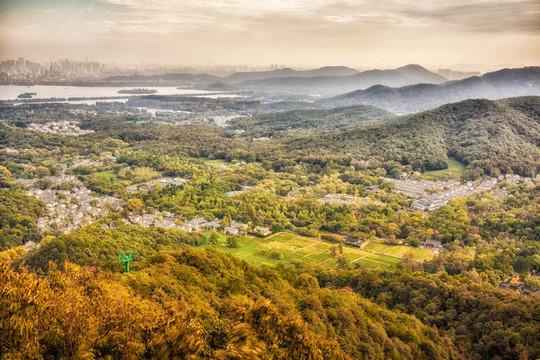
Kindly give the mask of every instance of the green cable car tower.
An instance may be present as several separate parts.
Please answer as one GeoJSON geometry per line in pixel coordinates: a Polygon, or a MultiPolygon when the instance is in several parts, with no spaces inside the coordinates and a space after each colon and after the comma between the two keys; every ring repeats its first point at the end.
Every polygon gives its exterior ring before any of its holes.
{"type": "Polygon", "coordinates": [[[129,262],[133,261],[136,253],[135,251],[120,251],[116,253],[118,257],[116,261],[124,262],[125,264],[125,273],[130,273],[129,268],[129,262]]]}

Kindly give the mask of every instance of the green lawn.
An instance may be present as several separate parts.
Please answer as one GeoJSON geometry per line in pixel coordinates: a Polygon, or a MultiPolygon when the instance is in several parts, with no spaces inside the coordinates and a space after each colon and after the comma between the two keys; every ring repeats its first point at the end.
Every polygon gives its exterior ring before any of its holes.
{"type": "Polygon", "coordinates": [[[103,179],[112,179],[112,183],[115,184],[117,184],[121,182],[122,181],[119,177],[118,179],[117,173],[113,170],[106,170],[108,171],[97,172],[92,174],[92,176],[103,179]]]}
{"type": "Polygon", "coordinates": [[[448,169],[429,171],[424,171],[423,178],[435,180],[453,177],[454,178],[459,178],[463,175],[466,165],[453,158],[449,157],[448,160],[448,165],[449,165],[448,169]]]}
{"type": "Polygon", "coordinates": [[[224,164],[229,164],[226,160],[220,159],[210,159],[202,158],[205,164],[211,165],[224,164]]]}
{"type": "MultiPolygon", "coordinates": [[[[224,245],[225,241],[225,236],[221,237],[217,248],[225,252],[240,258],[244,259],[253,264],[274,266],[280,263],[285,264],[289,264],[295,259],[310,265],[319,265],[327,267],[334,267],[336,264],[337,257],[331,255],[330,249],[334,244],[311,238],[288,233],[277,233],[267,238],[249,237],[241,238],[238,248],[230,248],[224,245]],[[282,260],[273,259],[268,255],[273,251],[277,251],[284,255],[282,260]],[[268,254],[261,254],[260,250],[266,250],[268,254]]],[[[373,253],[358,248],[343,246],[344,252],[349,258],[353,264],[360,264],[365,267],[382,268],[380,269],[389,268],[400,262],[399,258],[386,255],[373,253]]]]}

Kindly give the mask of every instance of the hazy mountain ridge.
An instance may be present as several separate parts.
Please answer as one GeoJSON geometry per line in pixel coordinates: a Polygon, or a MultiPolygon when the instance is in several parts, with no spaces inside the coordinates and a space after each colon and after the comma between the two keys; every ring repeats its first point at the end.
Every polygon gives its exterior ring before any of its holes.
{"type": "Polygon", "coordinates": [[[421,83],[442,83],[448,80],[437,74],[431,72],[419,65],[408,65],[406,66],[392,70],[370,70],[347,76],[333,76],[297,77],[293,76],[285,77],[277,77],[246,81],[239,84],[245,88],[257,90],[300,91],[305,92],[327,94],[337,93],[351,89],[365,89],[375,85],[383,85],[397,87],[421,83]]]}
{"type": "Polygon", "coordinates": [[[527,67],[516,69],[505,69],[483,75],[479,77],[473,77],[458,81],[447,82],[439,85],[431,84],[420,84],[398,88],[377,85],[365,90],[359,90],[321,101],[328,106],[346,106],[358,104],[368,104],[397,113],[412,113],[437,107],[449,103],[474,98],[487,98],[493,100],[518,96],[540,96],[540,67],[527,67]]]}
{"type": "Polygon", "coordinates": [[[331,76],[348,76],[360,73],[357,70],[343,66],[327,66],[316,69],[308,70],[296,70],[289,68],[278,69],[269,71],[241,72],[237,72],[223,78],[224,81],[232,84],[236,84],[248,81],[255,81],[275,78],[298,77],[308,77],[331,76]]]}

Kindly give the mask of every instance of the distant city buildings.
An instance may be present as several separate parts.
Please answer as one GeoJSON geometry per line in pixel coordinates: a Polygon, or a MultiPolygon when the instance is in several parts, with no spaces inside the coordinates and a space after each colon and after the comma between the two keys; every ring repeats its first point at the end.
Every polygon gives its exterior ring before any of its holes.
{"type": "Polygon", "coordinates": [[[38,63],[22,58],[15,60],[8,60],[0,62],[0,81],[4,82],[17,81],[29,82],[42,81],[75,80],[88,80],[101,78],[109,73],[113,70],[95,61],[74,61],[67,59],[58,60],[45,63],[38,63]]]}
{"type": "Polygon", "coordinates": [[[138,66],[114,64],[106,64],[86,59],[82,61],[66,59],[62,59],[46,62],[36,62],[21,57],[17,59],[0,61],[0,84],[23,84],[67,82],[74,81],[100,81],[110,76],[129,75],[152,75],[170,73],[195,75],[201,73],[223,76],[236,72],[242,72],[259,71],[275,69],[274,65],[263,67],[254,67],[245,65],[225,66],[195,66],[191,67],[173,66],[166,66],[159,64],[142,63],[138,66]]]}

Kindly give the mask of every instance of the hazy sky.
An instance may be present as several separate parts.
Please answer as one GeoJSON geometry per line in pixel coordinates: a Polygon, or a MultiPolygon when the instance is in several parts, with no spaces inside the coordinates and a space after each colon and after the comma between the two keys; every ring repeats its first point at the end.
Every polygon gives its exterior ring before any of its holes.
{"type": "Polygon", "coordinates": [[[540,65],[540,0],[340,0],[65,0],[0,0],[0,57],[4,59],[22,56],[33,60],[47,60],[61,58],[90,59],[138,64],[142,61],[183,65],[232,64],[308,66],[341,65],[382,68],[414,63],[434,66],[466,63],[540,65]]]}

